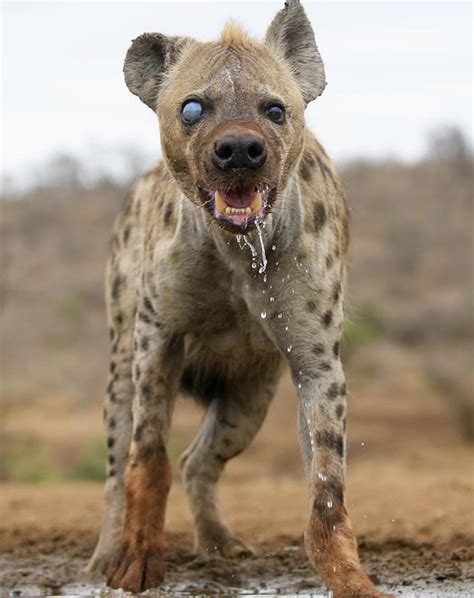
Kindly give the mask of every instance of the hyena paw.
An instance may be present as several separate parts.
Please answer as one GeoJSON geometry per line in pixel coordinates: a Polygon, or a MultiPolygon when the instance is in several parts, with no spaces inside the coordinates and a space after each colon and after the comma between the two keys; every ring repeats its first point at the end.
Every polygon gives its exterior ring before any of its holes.
{"type": "Polygon", "coordinates": [[[114,589],[122,589],[129,592],[138,593],[153,588],[159,587],[163,581],[164,577],[164,565],[163,550],[157,549],[144,549],[140,547],[126,545],[122,545],[107,569],[106,576],[108,586],[114,589]]]}
{"type": "Polygon", "coordinates": [[[88,562],[84,570],[86,574],[90,574],[90,575],[98,573],[100,574],[104,574],[111,563],[116,553],[116,549],[113,547],[105,547],[99,543],[96,548],[92,556],[88,562]]]}
{"type": "Polygon", "coordinates": [[[228,533],[225,537],[219,539],[219,541],[213,540],[200,541],[197,552],[198,552],[198,560],[202,560],[205,561],[220,557],[229,558],[239,558],[255,556],[255,552],[254,549],[237,536],[228,533]]]}

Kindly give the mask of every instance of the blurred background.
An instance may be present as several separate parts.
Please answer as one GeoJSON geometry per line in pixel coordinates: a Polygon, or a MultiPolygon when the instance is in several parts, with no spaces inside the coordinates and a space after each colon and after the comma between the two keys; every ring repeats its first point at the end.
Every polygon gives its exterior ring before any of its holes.
{"type": "MultiPolygon", "coordinates": [[[[326,66],[328,88],[308,110],[308,123],[340,168],[352,213],[349,294],[343,352],[349,386],[349,498],[358,532],[368,539],[456,542],[472,533],[472,445],[474,438],[473,355],[472,3],[352,3],[305,2],[326,66]]],[[[281,3],[49,2],[3,2],[0,324],[1,340],[0,477],[13,498],[27,482],[37,488],[73,488],[69,501],[83,489],[98,511],[105,454],[101,414],[108,359],[103,293],[103,273],[112,223],[132,180],[160,157],[158,126],[154,114],[127,91],[120,70],[129,41],[145,30],[213,39],[229,16],[243,23],[249,32],[261,37],[281,3]]],[[[227,485],[249,479],[263,486],[286,482],[304,492],[303,474],[296,442],[296,404],[289,377],[285,374],[267,422],[249,451],[228,466],[227,485]]],[[[196,431],[203,414],[190,400],[179,399],[170,444],[174,464],[196,431]]],[[[41,525],[11,498],[13,525],[41,525]]],[[[26,491],[25,510],[31,506],[34,489],[26,491]]]]}

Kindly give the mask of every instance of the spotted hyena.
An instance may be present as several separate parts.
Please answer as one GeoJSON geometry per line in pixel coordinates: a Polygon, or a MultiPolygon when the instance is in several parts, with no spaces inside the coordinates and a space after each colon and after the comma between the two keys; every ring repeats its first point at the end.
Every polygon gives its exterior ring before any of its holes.
{"type": "Polygon", "coordinates": [[[218,553],[227,557],[251,553],[251,549],[227,527],[218,505],[216,485],[226,463],[247,448],[264,420],[284,363],[290,368],[298,396],[298,434],[309,486],[310,506],[305,538],[307,554],[335,596],[377,596],[377,591],[361,568],[354,536],[344,502],[346,390],[340,352],[348,227],[347,209],[341,184],[326,154],[304,123],[304,107],[321,94],[326,84],[323,65],[310,24],[299,1],[289,0],[272,22],[262,43],[249,38],[236,24],[227,24],[217,42],[207,43],[155,33],[141,35],[133,43],[126,56],[124,71],[128,88],[159,115],[163,161],[138,180],[116,222],[107,269],[107,302],[112,357],[105,409],[108,452],[108,466],[102,532],[88,569],[105,571],[109,586],[134,591],[159,586],[164,577],[164,519],[171,472],[166,446],[176,394],[184,389],[208,406],[203,428],[181,459],[183,476],[194,519],[196,550],[209,558],[218,553]]]}

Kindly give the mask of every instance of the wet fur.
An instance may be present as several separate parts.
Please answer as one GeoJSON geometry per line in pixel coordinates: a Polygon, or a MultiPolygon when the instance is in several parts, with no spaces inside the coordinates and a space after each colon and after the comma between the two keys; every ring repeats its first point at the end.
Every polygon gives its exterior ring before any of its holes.
{"type": "MultiPolygon", "coordinates": [[[[194,519],[196,548],[202,558],[248,554],[252,550],[228,528],[219,509],[216,486],[226,462],[244,451],[263,423],[284,363],[289,364],[299,397],[298,432],[310,490],[310,513],[305,539],[308,555],[336,596],[379,596],[360,566],[355,540],[344,504],[346,388],[339,353],[342,326],[348,227],[347,207],[341,183],[322,147],[304,127],[304,105],[322,92],[324,76],[311,27],[298,1],[291,0],[269,28],[265,45],[252,41],[235,25],[228,26],[219,41],[208,44],[151,34],[138,38],[127,55],[125,74],[130,89],[159,114],[164,161],[137,181],[116,221],[107,268],[107,303],[112,355],[104,414],[109,455],[102,534],[88,570],[106,570],[109,586],[137,592],[158,585],[163,579],[163,528],[166,498],[171,480],[165,447],[176,394],[183,389],[207,405],[207,415],[201,431],[181,459],[184,482],[194,519]],[[253,268],[249,247],[240,247],[234,235],[222,229],[203,207],[196,187],[204,178],[208,184],[235,186],[242,174],[224,175],[211,169],[205,158],[220,128],[227,123],[251,122],[265,140],[269,156],[259,178],[277,184],[277,195],[266,220],[265,243],[268,264],[264,275],[253,268]],[[213,110],[193,132],[184,128],[175,111],[183,98],[196,90],[213,102],[213,110]],[[259,91],[283,96],[288,114],[286,127],[270,125],[256,102],[259,91]],[[295,25],[302,34],[295,50],[295,25]]],[[[259,243],[255,229],[246,232],[256,248],[259,243]]]]}

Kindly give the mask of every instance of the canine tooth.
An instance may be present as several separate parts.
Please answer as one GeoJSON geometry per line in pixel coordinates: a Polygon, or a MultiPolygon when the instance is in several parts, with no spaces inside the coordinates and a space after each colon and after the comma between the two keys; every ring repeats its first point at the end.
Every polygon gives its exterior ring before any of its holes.
{"type": "Polygon", "coordinates": [[[253,212],[257,213],[261,210],[262,206],[262,196],[260,192],[255,193],[255,197],[252,201],[250,206],[253,212]]]}
{"type": "Polygon", "coordinates": [[[249,215],[252,213],[252,209],[249,207],[248,206],[245,210],[246,214],[249,215]]]}
{"type": "Polygon", "coordinates": [[[220,191],[216,191],[214,198],[215,204],[219,212],[222,213],[226,212],[226,205],[219,192],[220,191]]]}
{"type": "Polygon", "coordinates": [[[230,214],[231,213],[231,209],[228,205],[225,209],[225,213],[228,214],[230,214]]]}

